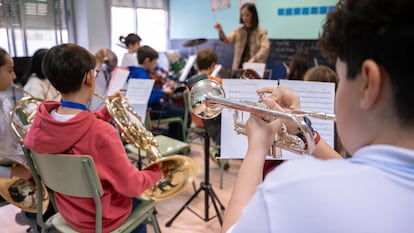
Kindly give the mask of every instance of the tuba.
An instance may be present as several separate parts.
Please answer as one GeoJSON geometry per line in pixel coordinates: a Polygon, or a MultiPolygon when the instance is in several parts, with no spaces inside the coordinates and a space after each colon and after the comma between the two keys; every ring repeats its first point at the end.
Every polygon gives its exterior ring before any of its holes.
{"type": "Polygon", "coordinates": [[[146,196],[157,201],[167,199],[172,197],[183,191],[185,187],[188,183],[192,182],[197,174],[197,165],[193,159],[189,157],[180,155],[174,155],[163,157],[162,156],[158,148],[158,142],[151,132],[146,129],[142,122],[141,118],[133,109],[124,97],[114,96],[108,96],[104,97],[95,93],[95,95],[105,100],[106,107],[114,119],[121,133],[121,137],[127,142],[132,144],[137,148],[149,152],[149,157],[150,165],[157,163],[162,163],[161,170],[163,175],[160,181],[153,187],[146,190],[143,194],[146,196]]]}
{"type": "Polygon", "coordinates": [[[267,109],[265,104],[260,102],[259,103],[241,100],[237,101],[226,99],[224,90],[219,84],[211,80],[206,79],[198,82],[193,86],[190,92],[190,103],[193,113],[199,117],[205,119],[210,119],[218,115],[224,107],[234,109],[233,119],[234,121],[234,128],[237,133],[245,135],[246,133],[244,122],[240,120],[239,111],[249,112],[261,116],[263,120],[269,122],[278,118],[294,122],[298,126],[299,134],[293,135],[288,133],[285,124],[282,124],[282,128],[275,136],[275,140],[270,153],[273,156],[277,155],[277,147],[301,155],[311,154],[315,150],[315,145],[312,130],[302,118],[308,116],[326,120],[334,120],[335,116],[331,114],[298,110],[291,109],[292,113],[281,112],[267,109]]]}
{"type": "MultiPolygon", "coordinates": [[[[0,178],[0,195],[7,201],[25,211],[35,213],[37,212],[37,188],[33,178],[27,180],[17,177],[13,177],[11,178],[0,178]]],[[[20,144],[22,145],[25,136],[34,118],[37,107],[43,100],[35,97],[16,84],[12,84],[12,87],[28,95],[18,101],[9,113],[10,121],[10,125],[20,144]]],[[[45,212],[49,203],[48,191],[42,182],[43,195],[42,208],[45,212]]],[[[28,166],[18,161],[11,160],[6,163],[1,163],[6,166],[8,162],[10,166],[22,165],[25,169],[31,170],[28,166]]]]}

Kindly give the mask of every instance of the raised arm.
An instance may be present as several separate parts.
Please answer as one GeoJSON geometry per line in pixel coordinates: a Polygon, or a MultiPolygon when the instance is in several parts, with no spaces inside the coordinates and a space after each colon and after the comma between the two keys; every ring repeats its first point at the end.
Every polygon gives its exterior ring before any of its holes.
{"type": "Polygon", "coordinates": [[[219,37],[220,41],[221,41],[227,44],[235,42],[234,41],[234,32],[228,35],[225,34],[222,28],[222,25],[218,22],[216,22],[214,26],[214,28],[218,31],[219,35],[219,37]]]}

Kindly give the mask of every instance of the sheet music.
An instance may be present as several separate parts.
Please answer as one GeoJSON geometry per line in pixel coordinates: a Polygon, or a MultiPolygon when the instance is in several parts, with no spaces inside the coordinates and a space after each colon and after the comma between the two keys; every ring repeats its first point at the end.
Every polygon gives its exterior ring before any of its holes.
{"type": "Polygon", "coordinates": [[[126,98],[127,98],[129,103],[133,108],[136,113],[141,117],[143,122],[145,122],[147,107],[150,95],[152,91],[154,83],[154,79],[130,79],[128,83],[128,86],[126,94],[126,98]]]}
{"type": "Polygon", "coordinates": [[[109,84],[105,95],[111,95],[120,90],[123,89],[127,79],[130,72],[128,68],[116,67],[113,72],[111,78],[111,79],[109,84]]]}
{"type": "Polygon", "coordinates": [[[264,77],[265,69],[265,63],[256,63],[250,62],[247,62],[243,63],[243,69],[251,69],[257,72],[262,79],[264,77]]]}
{"type": "Polygon", "coordinates": [[[195,62],[197,56],[195,55],[190,55],[188,58],[188,59],[178,80],[180,81],[178,82],[185,82],[189,73],[190,73],[191,69],[193,66],[195,62]]]}
{"type": "Polygon", "coordinates": [[[211,74],[212,77],[217,77],[217,76],[220,71],[222,67],[222,65],[220,64],[216,64],[212,73],[211,74]]]}
{"type": "MultiPolygon", "coordinates": [[[[334,83],[311,82],[284,80],[280,80],[280,85],[288,86],[298,94],[300,98],[303,110],[320,111],[330,113],[334,113],[334,83]]],[[[244,135],[237,135],[234,129],[233,109],[225,108],[222,111],[221,134],[221,158],[242,159],[247,151],[247,137],[244,135]]],[[[247,100],[257,102],[259,98],[255,91],[259,88],[278,85],[278,80],[254,80],[232,79],[223,79],[223,86],[227,98],[235,100],[247,100]]],[[[311,118],[313,126],[327,142],[327,143],[333,147],[334,137],[334,122],[330,121],[322,120],[311,118]]],[[[282,157],[277,159],[283,160],[305,158],[308,156],[300,156],[288,151],[282,150],[282,157]]],[[[249,117],[249,113],[244,112],[242,121],[246,122],[249,117]]]]}

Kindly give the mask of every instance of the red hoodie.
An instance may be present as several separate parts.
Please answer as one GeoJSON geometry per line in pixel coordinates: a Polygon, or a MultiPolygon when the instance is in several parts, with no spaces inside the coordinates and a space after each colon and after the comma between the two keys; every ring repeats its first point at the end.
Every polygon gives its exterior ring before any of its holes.
{"type": "MultiPolygon", "coordinates": [[[[103,232],[109,232],[121,225],[131,213],[132,205],[132,198],[140,195],[147,189],[155,185],[162,175],[158,165],[151,166],[141,171],[137,170],[128,159],[118,133],[113,126],[108,123],[110,116],[105,106],[99,112],[83,111],[68,121],[60,122],[53,119],[50,114],[52,110],[57,108],[60,104],[56,102],[44,102],[39,107],[31,127],[24,140],[24,145],[29,149],[39,153],[64,153],[70,150],[73,155],[89,155],[93,157],[104,192],[102,198],[102,218],[103,232]]],[[[92,198],[79,198],[55,193],[57,208],[65,220],[76,230],[80,232],[95,232],[95,205],[92,198]]]]}

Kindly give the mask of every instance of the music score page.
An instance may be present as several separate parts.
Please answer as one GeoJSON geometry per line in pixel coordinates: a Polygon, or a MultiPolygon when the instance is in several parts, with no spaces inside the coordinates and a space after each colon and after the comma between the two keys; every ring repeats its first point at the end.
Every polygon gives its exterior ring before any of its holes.
{"type": "Polygon", "coordinates": [[[147,107],[150,95],[154,84],[154,80],[152,79],[130,79],[128,82],[128,86],[126,94],[126,97],[136,113],[141,117],[143,123],[145,122],[147,107]]]}
{"type": "MultiPolygon", "coordinates": [[[[333,83],[319,82],[311,82],[288,80],[280,80],[279,85],[287,86],[299,95],[301,103],[301,109],[303,110],[330,113],[334,113],[334,106],[335,88],[333,83]]],[[[244,135],[238,135],[234,128],[234,123],[233,116],[234,110],[229,108],[222,109],[221,130],[221,158],[242,159],[247,151],[247,137],[244,135]]],[[[278,80],[268,80],[228,79],[223,79],[223,86],[226,96],[225,98],[231,99],[236,101],[243,100],[251,101],[257,103],[260,97],[256,94],[256,90],[263,87],[278,86],[278,80]]],[[[317,130],[327,143],[332,147],[334,146],[334,122],[332,121],[310,118],[312,122],[312,127],[317,130]]],[[[281,160],[303,158],[308,156],[299,156],[288,151],[282,150],[282,154],[281,158],[276,158],[281,160]]],[[[245,123],[249,117],[249,113],[244,112],[238,116],[242,116],[245,123]]],[[[272,159],[270,156],[268,159],[272,159]]]]}

